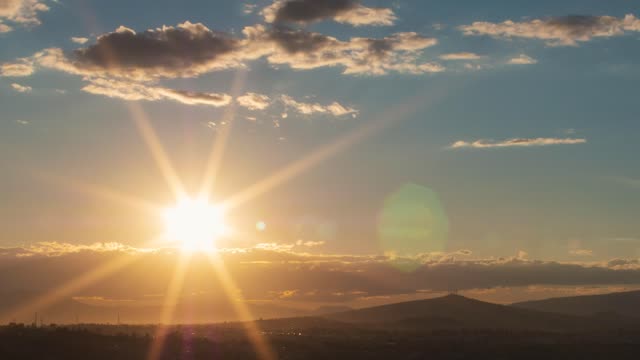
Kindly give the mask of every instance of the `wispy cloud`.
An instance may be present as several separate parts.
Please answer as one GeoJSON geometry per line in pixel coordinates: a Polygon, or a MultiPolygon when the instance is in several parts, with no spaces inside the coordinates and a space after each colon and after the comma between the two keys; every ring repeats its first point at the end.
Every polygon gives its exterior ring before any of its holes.
{"type": "Polygon", "coordinates": [[[203,105],[217,107],[228,105],[232,100],[231,96],[225,94],[179,90],[156,86],[151,86],[140,83],[123,81],[111,79],[96,78],[90,80],[89,84],[85,86],[82,90],[89,93],[95,94],[132,101],[143,100],[151,101],[170,100],[189,105],[203,105]]]}
{"type": "Polygon", "coordinates": [[[257,4],[249,3],[245,3],[243,6],[243,12],[245,15],[249,15],[255,12],[255,10],[257,6],[257,4]]]}
{"type": "Polygon", "coordinates": [[[453,149],[464,148],[472,148],[483,149],[494,148],[517,147],[531,147],[538,146],[561,145],[583,144],[587,142],[587,140],[583,138],[515,138],[501,141],[485,140],[478,140],[470,142],[464,141],[457,141],[450,145],[449,147],[453,149]]]}
{"type": "Polygon", "coordinates": [[[32,91],[32,87],[16,83],[12,83],[11,86],[15,91],[23,93],[27,93],[32,91]]]}
{"type": "Polygon", "coordinates": [[[574,46],[581,42],[586,42],[598,37],[605,38],[622,35],[626,32],[640,32],[640,20],[632,14],[628,14],[622,18],[618,18],[610,16],[574,16],[552,17],[519,22],[508,20],[500,23],[484,22],[475,22],[470,25],[459,26],[459,28],[465,35],[486,35],[498,38],[523,38],[544,40],[549,46],[574,46]]]}

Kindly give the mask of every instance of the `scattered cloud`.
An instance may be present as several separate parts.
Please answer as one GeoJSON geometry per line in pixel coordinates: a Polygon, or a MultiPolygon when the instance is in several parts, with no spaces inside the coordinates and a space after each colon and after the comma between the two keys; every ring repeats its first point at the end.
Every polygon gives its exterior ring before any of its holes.
{"type": "Polygon", "coordinates": [[[339,116],[350,115],[355,118],[358,114],[358,110],[343,105],[337,102],[334,102],[328,105],[322,105],[318,103],[310,103],[298,101],[287,95],[282,95],[281,100],[287,109],[290,109],[304,115],[321,114],[329,114],[337,117],[339,116]]]}
{"type": "Polygon", "coordinates": [[[28,59],[19,59],[18,62],[10,63],[5,63],[0,65],[0,76],[7,77],[23,77],[32,75],[34,72],[33,62],[28,59]]]}
{"type": "Polygon", "coordinates": [[[462,141],[456,141],[449,147],[454,149],[459,148],[480,148],[478,149],[491,148],[518,147],[546,146],[553,145],[561,145],[582,144],[587,142],[587,140],[582,138],[515,138],[502,141],[482,140],[477,140],[472,142],[462,141]]]}
{"type": "Polygon", "coordinates": [[[475,22],[470,25],[459,26],[459,29],[466,35],[486,35],[498,38],[520,38],[544,40],[550,46],[576,46],[580,42],[586,42],[598,37],[605,38],[622,35],[628,32],[640,32],[640,20],[632,14],[628,14],[622,18],[618,18],[610,16],[585,16],[577,15],[558,17],[552,17],[519,22],[508,20],[500,23],[482,22],[475,22]]]}
{"type": "Polygon", "coordinates": [[[238,104],[250,110],[263,110],[270,106],[271,102],[270,98],[266,95],[250,92],[237,98],[238,104]]]}
{"type": "Polygon", "coordinates": [[[89,38],[83,37],[71,37],[71,41],[78,44],[84,44],[88,42],[89,40],[89,38]]]}
{"type": "Polygon", "coordinates": [[[396,33],[387,37],[375,39],[357,37],[344,41],[318,33],[279,27],[269,29],[261,25],[245,27],[244,32],[246,40],[245,56],[256,58],[265,56],[272,65],[288,65],[294,69],[313,69],[323,67],[344,67],[343,74],[374,75],[382,75],[392,72],[419,74],[440,72],[445,69],[437,63],[420,63],[420,56],[423,50],[437,44],[437,39],[425,37],[413,32],[396,33]]]}
{"type": "Polygon", "coordinates": [[[12,83],[11,86],[15,91],[23,93],[27,93],[32,91],[32,87],[16,83],[12,83]]]}
{"type": "Polygon", "coordinates": [[[236,67],[244,67],[248,61],[264,58],[272,65],[289,65],[292,69],[305,70],[326,67],[343,67],[343,74],[358,75],[382,75],[392,72],[415,74],[434,73],[444,71],[444,67],[437,63],[421,61],[423,50],[437,44],[437,39],[425,37],[413,32],[396,33],[383,38],[373,38],[355,37],[345,41],[318,33],[280,27],[268,28],[262,25],[245,27],[240,38],[210,29],[199,23],[187,22],[174,26],[167,26],[138,33],[122,25],[113,32],[98,36],[96,44],[65,53],[61,48],[49,48],[38,52],[23,62],[28,65],[52,69],[89,78],[119,78],[139,82],[155,82],[163,78],[196,77],[205,73],[236,67]]]}
{"type": "Polygon", "coordinates": [[[155,86],[146,85],[141,83],[116,80],[114,79],[97,78],[93,79],[89,79],[90,83],[81,89],[84,91],[93,94],[95,94],[132,101],[143,100],[151,101],[170,100],[189,105],[204,105],[218,107],[228,105],[232,100],[231,96],[224,94],[178,90],[155,86]]]}
{"type": "Polygon", "coordinates": [[[260,14],[264,16],[266,22],[271,23],[299,23],[304,24],[329,19],[342,23],[358,26],[368,25],[379,26],[388,26],[393,24],[397,18],[396,17],[393,10],[389,8],[374,8],[365,6],[358,0],[275,0],[274,3],[262,10],[260,14]]]}
{"type": "Polygon", "coordinates": [[[257,6],[257,4],[245,3],[243,6],[243,13],[247,15],[253,14],[254,13],[257,6]]]}
{"type": "Polygon", "coordinates": [[[461,52],[457,53],[454,53],[444,54],[440,56],[440,59],[445,60],[469,60],[467,61],[474,60],[478,60],[483,58],[483,56],[474,53],[468,52],[461,52]]]}
{"type": "Polygon", "coordinates": [[[507,64],[518,65],[528,65],[535,64],[539,61],[525,54],[521,54],[508,60],[507,64]]]}
{"type": "Polygon", "coordinates": [[[22,125],[26,125],[30,124],[30,122],[26,120],[16,120],[16,123],[22,125]]]}
{"type": "Polygon", "coordinates": [[[37,0],[2,0],[0,3],[0,33],[13,31],[13,27],[2,22],[7,21],[11,23],[25,25],[29,25],[33,26],[41,23],[38,17],[38,12],[45,12],[49,10],[49,8],[44,2],[37,0]]]}

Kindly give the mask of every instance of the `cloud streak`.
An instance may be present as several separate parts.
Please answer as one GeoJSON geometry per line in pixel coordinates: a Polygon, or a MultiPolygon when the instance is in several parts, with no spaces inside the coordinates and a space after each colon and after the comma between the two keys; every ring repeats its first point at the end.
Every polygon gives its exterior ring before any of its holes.
{"type": "Polygon", "coordinates": [[[484,22],[475,22],[470,25],[463,25],[458,28],[466,35],[478,36],[485,35],[500,38],[518,38],[544,40],[548,46],[575,46],[582,42],[590,41],[594,38],[606,38],[623,35],[627,32],[640,32],[640,20],[634,14],[628,14],[622,18],[618,18],[610,16],[580,16],[576,15],[559,17],[552,17],[519,22],[508,20],[500,23],[484,22]]]}
{"type": "Polygon", "coordinates": [[[198,92],[172,89],[156,86],[151,86],[140,83],[123,81],[111,79],[96,78],[94,79],[89,79],[89,84],[81,89],[88,93],[100,95],[132,101],[144,100],[151,101],[170,100],[188,105],[203,105],[216,107],[227,106],[232,100],[231,95],[205,92],[198,92]]]}
{"type": "Polygon", "coordinates": [[[463,141],[457,141],[450,145],[449,147],[453,149],[468,148],[483,149],[517,147],[532,147],[556,145],[566,145],[583,144],[587,142],[587,140],[583,138],[515,138],[501,141],[485,140],[476,140],[471,142],[463,141]]]}

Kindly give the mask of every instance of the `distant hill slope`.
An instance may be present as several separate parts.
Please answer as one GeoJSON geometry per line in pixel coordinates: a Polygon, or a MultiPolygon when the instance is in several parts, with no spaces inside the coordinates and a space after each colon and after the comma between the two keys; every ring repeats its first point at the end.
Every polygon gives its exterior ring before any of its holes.
{"type": "Polygon", "coordinates": [[[580,330],[610,328],[624,326],[631,326],[626,321],[618,319],[610,319],[590,318],[553,313],[542,312],[516,307],[494,304],[471,299],[456,295],[450,295],[439,298],[399,303],[343,312],[325,315],[325,318],[342,322],[363,325],[385,324],[391,327],[423,329],[431,328],[438,329],[442,328],[451,329],[495,329],[559,330],[580,330]]]}
{"type": "Polygon", "coordinates": [[[640,319],[640,291],[633,291],[629,292],[625,292],[597,295],[578,296],[546,299],[545,300],[521,302],[512,304],[513,307],[555,313],[573,315],[588,316],[602,314],[615,314],[626,317],[634,317],[640,319]]]}

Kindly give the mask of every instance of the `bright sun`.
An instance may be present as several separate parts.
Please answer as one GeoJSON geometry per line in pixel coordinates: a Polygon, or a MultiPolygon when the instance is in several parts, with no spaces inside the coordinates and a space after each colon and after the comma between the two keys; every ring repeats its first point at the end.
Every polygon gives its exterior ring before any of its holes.
{"type": "Polygon", "coordinates": [[[224,212],[222,208],[208,202],[207,199],[195,198],[183,198],[175,206],[168,208],[163,212],[167,239],[180,242],[182,250],[191,251],[205,251],[215,249],[215,240],[227,232],[227,227],[224,220],[224,212]]]}

